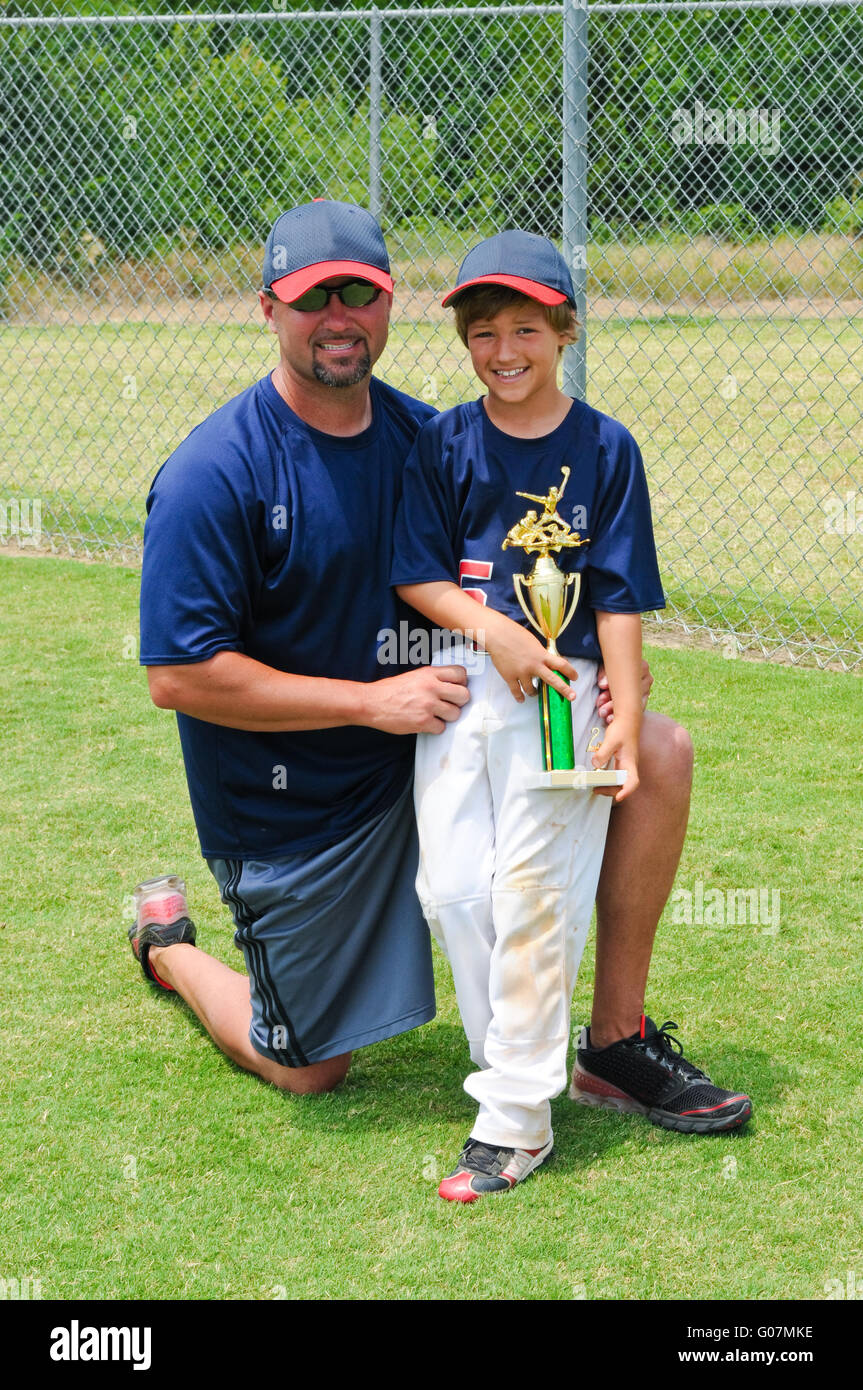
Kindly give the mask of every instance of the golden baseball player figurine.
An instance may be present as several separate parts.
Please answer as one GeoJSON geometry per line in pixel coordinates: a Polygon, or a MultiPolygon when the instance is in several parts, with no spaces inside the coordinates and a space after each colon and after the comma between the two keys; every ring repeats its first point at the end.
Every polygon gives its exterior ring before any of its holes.
{"type": "Polygon", "coordinates": [[[543,512],[541,517],[533,508],[509,531],[502,547],[514,546],[523,547],[528,554],[537,551],[546,552],[553,549],[558,551],[564,546],[576,546],[586,543],[565,523],[556,510],[571,471],[566,465],[562,469],[564,481],[560,488],[553,486],[546,495],[537,495],[520,491],[515,494],[543,504],[543,512]]]}
{"type": "MultiPolygon", "coordinates": [[[[552,486],[546,496],[536,495],[518,490],[516,495],[542,504],[544,509],[539,521],[539,527],[544,528],[548,522],[553,522],[560,529],[563,534],[567,534],[572,530],[557,513],[557,505],[561,499],[571,472],[570,468],[564,465],[562,469],[563,481],[560,487],[552,486]]],[[[575,541],[561,541],[562,544],[580,543],[577,539],[579,533],[575,533],[575,541]]]]}

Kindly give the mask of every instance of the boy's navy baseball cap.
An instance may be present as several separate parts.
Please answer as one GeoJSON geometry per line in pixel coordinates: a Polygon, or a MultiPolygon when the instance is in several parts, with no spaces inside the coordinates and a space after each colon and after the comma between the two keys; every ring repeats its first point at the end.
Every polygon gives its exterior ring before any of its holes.
{"type": "Polygon", "coordinates": [[[281,302],[292,302],[313,287],[332,276],[349,274],[356,275],[391,293],[393,288],[388,255],[382,232],[375,218],[367,211],[356,205],[321,199],[294,208],[282,214],[273,225],[265,247],[262,279],[264,288],[272,291],[281,302]]]}
{"type": "Polygon", "coordinates": [[[546,306],[556,306],[568,301],[575,305],[575,294],[569,269],[562,256],[549,240],[538,235],[518,230],[509,230],[486,239],[468,253],[459,269],[456,287],[446,295],[442,302],[445,307],[461,291],[477,284],[501,284],[516,290],[546,306]]]}

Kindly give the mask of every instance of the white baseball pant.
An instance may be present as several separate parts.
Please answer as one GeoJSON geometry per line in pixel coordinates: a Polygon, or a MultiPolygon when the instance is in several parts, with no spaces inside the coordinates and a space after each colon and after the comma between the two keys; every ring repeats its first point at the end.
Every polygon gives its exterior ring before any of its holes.
{"type": "MultiPolygon", "coordinates": [[[[421,848],[417,890],[429,927],[451,962],[458,1003],[473,1062],[482,1069],[466,1078],[464,1089],[480,1103],[472,1137],[495,1146],[540,1148],[551,1138],[550,1100],[565,1087],[572,994],[591,919],[606,836],[611,799],[585,790],[528,790],[524,779],[542,768],[537,699],[529,698],[519,705],[489,659],[457,648],[441,654],[438,663],[463,662],[469,669],[470,702],[442,734],[418,736],[414,797],[421,848]]],[[[579,676],[572,708],[576,765],[593,766],[586,748],[596,725],[596,662],[574,660],[579,676]]]]}

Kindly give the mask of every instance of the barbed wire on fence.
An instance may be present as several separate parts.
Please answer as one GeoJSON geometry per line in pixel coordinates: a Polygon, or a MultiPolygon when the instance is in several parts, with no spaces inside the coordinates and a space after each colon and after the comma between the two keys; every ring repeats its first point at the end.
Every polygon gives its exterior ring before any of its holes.
{"type": "Polygon", "coordinates": [[[0,339],[7,446],[0,476],[0,542],[135,561],[140,553],[144,498],[153,473],[194,423],[269,367],[270,342],[256,318],[261,243],[282,207],[320,195],[363,202],[382,219],[398,280],[392,332],[383,368],[392,383],[445,407],[476,391],[440,300],[468,246],[481,235],[516,225],[554,237],[571,265],[587,333],[567,362],[568,388],[626,423],[643,447],[669,604],[659,621],[713,637],[729,656],[747,649],[854,670],[863,664],[863,481],[859,458],[863,321],[863,96],[857,76],[863,45],[862,0],[647,0],[584,4],[565,4],[156,14],[24,13],[0,16],[0,339]]]}

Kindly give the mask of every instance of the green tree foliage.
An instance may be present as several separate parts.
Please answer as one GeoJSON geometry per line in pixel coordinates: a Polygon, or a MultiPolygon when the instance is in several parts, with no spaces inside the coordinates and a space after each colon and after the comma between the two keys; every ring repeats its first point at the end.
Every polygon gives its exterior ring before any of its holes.
{"type": "MultiPolygon", "coordinates": [[[[0,247],[37,259],[66,255],[86,235],[115,256],[144,255],[177,237],[211,248],[259,239],[283,205],[319,195],[368,199],[369,20],[312,21],[294,20],[286,3],[284,19],[208,23],[0,29],[0,247]]],[[[786,227],[858,234],[863,177],[863,94],[854,57],[863,51],[863,13],[859,8],[593,15],[590,20],[589,111],[589,198],[592,236],[640,235],[655,230],[742,240],[786,227]],[[776,147],[755,141],[681,139],[675,113],[698,110],[777,112],[776,147]]],[[[384,219],[389,226],[439,220],[462,229],[519,225],[559,237],[561,228],[561,25],[559,16],[431,16],[383,21],[381,148],[384,219]]],[[[54,12],[94,13],[98,0],[55,1],[54,12]]],[[[178,1],[148,0],[133,9],[169,13],[187,8],[178,1]]],[[[44,6],[10,0],[3,15],[46,13],[44,6]]]]}

